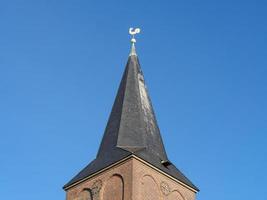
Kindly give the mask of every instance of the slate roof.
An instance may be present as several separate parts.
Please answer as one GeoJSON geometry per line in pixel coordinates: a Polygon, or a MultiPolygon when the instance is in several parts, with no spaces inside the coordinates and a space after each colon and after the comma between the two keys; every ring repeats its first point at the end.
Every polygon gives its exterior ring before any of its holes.
{"type": "Polygon", "coordinates": [[[65,188],[107,167],[112,164],[117,162],[131,155],[134,155],[146,161],[155,167],[163,171],[178,180],[198,191],[198,188],[175,167],[168,159],[162,140],[159,128],[156,119],[148,92],[144,81],[144,77],[140,67],[139,61],[134,48],[129,57],[119,88],[103,137],[99,150],[95,159],[63,187],[65,188]]]}

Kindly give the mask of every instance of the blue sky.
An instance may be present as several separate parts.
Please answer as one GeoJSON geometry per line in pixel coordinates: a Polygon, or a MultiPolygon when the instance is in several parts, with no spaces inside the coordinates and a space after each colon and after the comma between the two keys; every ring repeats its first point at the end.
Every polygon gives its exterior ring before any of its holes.
{"type": "Polygon", "coordinates": [[[124,68],[130,48],[128,28],[132,26],[140,26],[143,34],[138,35],[137,51],[149,90],[169,158],[182,171],[201,189],[196,199],[205,200],[267,199],[267,163],[267,1],[226,0],[222,1],[129,1],[42,0],[38,1],[22,0],[0,0],[0,7],[0,184],[1,199],[39,200],[56,199],[66,199],[62,186],[95,157],[124,68]]]}

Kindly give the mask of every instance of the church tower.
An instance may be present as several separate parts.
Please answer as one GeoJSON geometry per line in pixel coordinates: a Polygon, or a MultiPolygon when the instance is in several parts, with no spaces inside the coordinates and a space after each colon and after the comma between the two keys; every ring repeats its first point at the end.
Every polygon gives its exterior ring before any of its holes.
{"type": "Polygon", "coordinates": [[[193,183],[180,172],[168,158],[166,153],[148,92],[145,83],[144,78],[135,49],[135,40],[134,35],[140,32],[140,29],[130,29],[130,33],[133,37],[131,50],[110,116],[96,158],[89,164],[63,187],[66,192],[66,199],[69,200],[195,200],[195,195],[199,190],[193,183]]]}

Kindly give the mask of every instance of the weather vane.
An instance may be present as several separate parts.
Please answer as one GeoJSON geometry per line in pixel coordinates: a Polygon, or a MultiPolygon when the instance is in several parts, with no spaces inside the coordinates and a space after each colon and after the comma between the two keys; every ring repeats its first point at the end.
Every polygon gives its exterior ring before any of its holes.
{"type": "Polygon", "coordinates": [[[140,31],[140,28],[130,28],[129,30],[129,34],[132,36],[131,43],[134,43],[132,44],[136,43],[135,35],[139,33],[140,33],[141,29],[140,31]]]}

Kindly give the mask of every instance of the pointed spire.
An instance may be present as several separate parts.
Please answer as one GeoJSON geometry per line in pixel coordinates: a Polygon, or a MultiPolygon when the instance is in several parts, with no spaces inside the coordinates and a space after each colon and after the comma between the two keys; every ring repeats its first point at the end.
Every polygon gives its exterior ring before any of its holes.
{"type": "Polygon", "coordinates": [[[114,149],[119,148],[127,151],[131,153],[141,153],[149,157],[152,155],[157,158],[159,163],[168,160],[161,137],[151,102],[144,80],[143,74],[140,68],[139,62],[137,56],[129,56],[124,74],[112,109],[102,142],[97,157],[103,157],[108,154],[114,149]]]}
{"type": "Polygon", "coordinates": [[[130,156],[135,156],[145,161],[194,189],[198,190],[168,159],[163,143],[152,105],[145,83],[143,74],[141,70],[138,58],[135,51],[135,40],[134,35],[140,32],[140,29],[130,29],[129,32],[132,36],[131,42],[132,42],[131,52],[127,62],[126,66],[112,109],[96,159],[93,161],[86,167],[67,184],[66,183],[65,188],[105,168],[130,156]]]}
{"type": "Polygon", "coordinates": [[[137,56],[136,52],[135,43],[132,43],[131,46],[131,50],[129,56],[137,56]]]}

